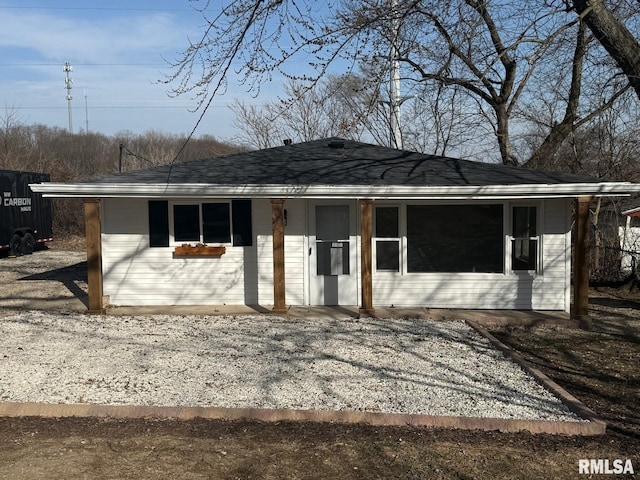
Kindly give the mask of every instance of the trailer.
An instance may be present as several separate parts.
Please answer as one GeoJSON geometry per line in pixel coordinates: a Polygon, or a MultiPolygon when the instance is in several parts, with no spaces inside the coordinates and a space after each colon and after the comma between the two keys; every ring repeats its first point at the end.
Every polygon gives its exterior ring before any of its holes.
{"type": "Polygon", "coordinates": [[[29,185],[34,183],[49,182],[50,178],[49,174],[4,170],[0,170],[0,252],[8,252],[10,256],[30,255],[37,246],[53,240],[52,223],[52,204],[50,199],[32,191],[29,185]]]}

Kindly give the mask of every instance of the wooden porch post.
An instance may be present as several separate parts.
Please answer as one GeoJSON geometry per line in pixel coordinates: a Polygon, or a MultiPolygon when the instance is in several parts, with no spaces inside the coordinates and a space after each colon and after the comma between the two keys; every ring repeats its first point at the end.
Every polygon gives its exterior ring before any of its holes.
{"type": "Polygon", "coordinates": [[[85,228],[87,256],[88,280],[88,314],[104,314],[105,310],[103,302],[103,287],[102,266],[101,243],[100,201],[100,199],[84,199],[85,228]]]}
{"type": "Polygon", "coordinates": [[[588,296],[590,261],[590,254],[589,250],[590,238],[590,209],[591,197],[579,197],[576,201],[576,218],[575,229],[576,235],[574,255],[574,276],[573,281],[574,303],[571,315],[573,319],[578,320],[580,327],[584,329],[590,329],[592,325],[591,319],[588,313],[589,300],[588,296]]]}
{"type": "Polygon", "coordinates": [[[287,309],[285,299],[285,273],[284,240],[284,199],[271,199],[272,211],[272,227],[273,249],[273,270],[274,292],[274,300],[273,313],[286,313],[287,309]]]}
{"type": "Polygon", "coordinates": [[[371,315],[376,314],[373,305],[372,278],[372,239],[373,217],[373,201],[370,199],[362,199],[359,201],[360,209],[360,226],[361,248],[361,300],[360,315],[371,315]]]}

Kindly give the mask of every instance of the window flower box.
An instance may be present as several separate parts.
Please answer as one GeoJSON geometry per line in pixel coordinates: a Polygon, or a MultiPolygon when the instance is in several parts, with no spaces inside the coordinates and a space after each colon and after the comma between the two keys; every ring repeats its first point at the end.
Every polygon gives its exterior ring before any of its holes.
{"type": "Polygon", "coordinates": [[[223,246],[209,246],[202,244],[191,245],[189,244],[183,244],[180,246],[175,247],[174,254],[176,256],[221,256],[226,252],[226,248],[223,246]]]}

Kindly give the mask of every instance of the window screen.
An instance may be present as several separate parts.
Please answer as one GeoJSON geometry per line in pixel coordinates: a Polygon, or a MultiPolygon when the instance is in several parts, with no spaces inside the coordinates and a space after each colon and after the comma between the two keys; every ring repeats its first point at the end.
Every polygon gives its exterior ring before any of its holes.
{"type": "Polygon", "coordinates": [[[231,241],[230,228],[230,215],[228,203],[202,203],[203,232],[203,243],[228,243],[231,241]]]}
{"type": "Polygon", "coordinates": [[[399,226],[399,207],[391,206],[389,207],[376,207],[375,212],[376,259],[376,270],[381,271],[387,271],[400,272],[400,249],[399,226]]]}
{"type": "Polygon", "coordinates": [[[504,254],[503,205],[407,205],[407,267],[409,272],[504,272],[504,254]]]}
{"type": "Polygon", "coordinates": [[[537,253],[538,249],[537,228],[537,211],[535,206],[513,207],[512,214],[512,269],[516,271],[524,270],[527,271],[535,271],[537,268],[537,253]]]}
{"type": "Polygon", "coordinates": [[[381,238],[395,238],[399,237],[398,220],[398,207],[376,207],[376,237],[381,238]]]}
{"type": "Polygon", "coordinates": [[[174,237],[175,241],[195,242],[200,242],[200,230],[199,205],[174,205],[173,209],[174,217],[174,237]]]}
{"type": "Polygon", "coordinates": [[[395,240],[385,241],[387,240],[378,240],[376,243],[376,269],[381,270],[398,272],[400,267],[400,262],[399,241],[395,240]]]}

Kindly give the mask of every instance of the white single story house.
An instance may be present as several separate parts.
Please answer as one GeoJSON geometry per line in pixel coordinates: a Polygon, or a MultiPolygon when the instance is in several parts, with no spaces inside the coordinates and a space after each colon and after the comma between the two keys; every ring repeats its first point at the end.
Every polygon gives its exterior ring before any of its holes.
{"type": "Polygon", "coordinates": [[[588,206],[593,196],[624,196],[640,191],[640,185],[624,182],[602,182],[589,178],[416,153],[332,138],[106,176],[79,182],[34,184],[32,188],[48,197],[79,197],[85,199],[89,273],[89,311],[100,312],[107,305],[269,305],[279,313],[291,305],[356,305],[368,313],[377,306],[571,311],[571,225],[575,203],[577,224],[575,316],[587,316],[588,267],[585,275],[589,236],[588,206]]]}

